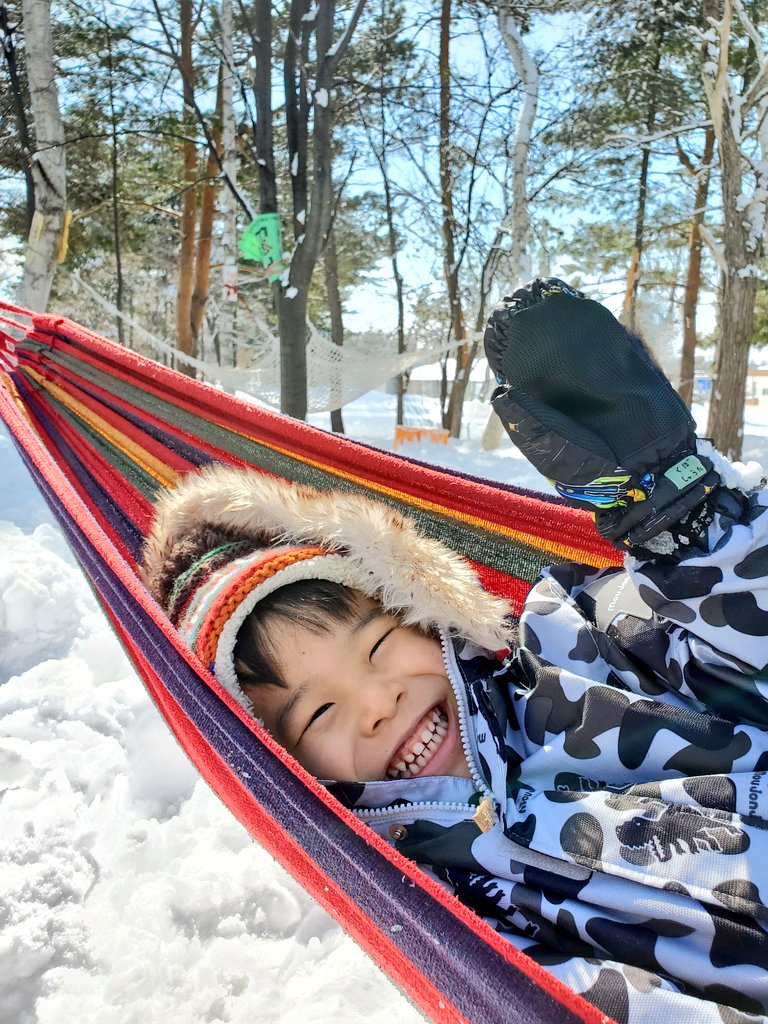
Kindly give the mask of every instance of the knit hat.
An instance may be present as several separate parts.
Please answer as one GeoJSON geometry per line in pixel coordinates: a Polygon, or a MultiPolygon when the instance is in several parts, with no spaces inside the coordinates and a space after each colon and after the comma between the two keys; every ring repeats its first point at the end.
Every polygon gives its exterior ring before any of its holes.
{"type": "Polygon", "coordinates": [[[257,603],[275,590],[297,580],[321,579],[340,583],[379,601],[385,611],[399,615],[404,623],[428,630],[438,626],[494,651],[509,645],[508,604],[485,591],[467,562],[440,542],[420,536],[413,521],[386,506],[360,496],[337,492],[324,493],[247,470],[215,465],[184,477],[176,488],[161,493],[143,553],[144,576],[151,593],[163,601],[164,609],[183,639],[240,705],[252,712],[252,706],[240,687],[234,665],[234,650],[239,630],[257,603]],[[206,524],[234,538],[201,553],[176,579],[167,597],[159,581],[188,535],[206,524]]]}

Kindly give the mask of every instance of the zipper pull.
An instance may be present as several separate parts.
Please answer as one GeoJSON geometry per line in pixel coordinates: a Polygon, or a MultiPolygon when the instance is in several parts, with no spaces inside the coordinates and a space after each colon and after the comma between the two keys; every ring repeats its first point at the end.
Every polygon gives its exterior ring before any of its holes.
{"type": "Polygon", "coordinates": [[[482,833],[486,833],[492,829],[495,823],[495,813],[493,799],[489,796],[485,796],[479,804],[472,819],[475,823],[482,833]]]}

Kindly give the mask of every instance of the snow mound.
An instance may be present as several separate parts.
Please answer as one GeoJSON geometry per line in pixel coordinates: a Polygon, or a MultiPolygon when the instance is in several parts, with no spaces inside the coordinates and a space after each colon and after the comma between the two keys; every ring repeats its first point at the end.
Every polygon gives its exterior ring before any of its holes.
{"type": "Polygon", "coordinates": [[[70,564],[71,557],[65,550],[63,538],[51,525],[41,524],[29,535],[25,535],[18,526],[6,521],[0,521],[0,548],[5,552],[0,568],[0,682],[40,661],[40,651],[46,651],[49,657],[61,657],[69,652],[84,623],[95,610],[95,604],[88,590],[84,588],[82,574],[70,564]]]}
{"type": "Polygon", "coordinates": [[[335,1019],[350,1024],[414,1024],[422,1019],[353,942],[250,837],[199,778],[137,679],[91,592],[5,436],[0,432],[1,479],[14,481],[13,508],[7,490],[0,499],[0,794],[3,813],[0,847],[3,896],[0,917],[0,1021],[16,1024],[58,1024],[69,1019],[91,1024],[165,1024],[169,1021],[244,1024],[324,1024],[335,1019]]]}

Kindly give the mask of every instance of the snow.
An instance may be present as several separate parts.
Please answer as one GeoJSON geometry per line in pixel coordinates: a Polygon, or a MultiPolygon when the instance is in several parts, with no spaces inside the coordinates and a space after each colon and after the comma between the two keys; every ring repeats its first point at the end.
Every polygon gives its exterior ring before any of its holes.
{"type": "Polygon", "coordinates": [[[332,1019],[351,1024],[415,1024],[423,1018],[351,940],[251,838],[198,777],[140,684],[6,433],[0,425],[0,546],[0,774],[3,826],[0,836],[4,905],[0,938],[0,1021],[16,1024],[59,1024],[68,1018],[87,1024],[148,1024],[202,1021],[275,1024],[325,1024],[332,1019]]]}
{"type": "MultiPolygon", "coordinates": [[[[423,1018],[346,935],[248,835],[197,776],[138,681],[5,431],[0,426],[0,546],[0,779],[3,819],[0,847],[5,904],[0,943],[0,1020],[18,1024],[57,1024],[70,1018],[88,1024],[152,1024],[199,1021],[276,1024],[325,1024],[332,1019],[349,1024],[415,1024],[423,1018]]],[[[467,403],[463,437],[445,445],[427,442],[402,446],[404,455],[475,474],[540,489],[552,489],[507,442],[494,453],[478,448],[489,407],[480,401],[467,403]]],[[[374,392],[343,409],[349,435],[381,447],[392,447],[395,397],[374,392]]],[[[745,455],[768,464],[768,414],[749,411],[745,429],[745,455]]],[[[438,426],[435,401],[408,396],[406,423],[438,426]]],[[[328,415],[312,417],[327,428],[328,415]]]]}
{"type": "Polygon", "coordinates": [[[328,106],[329,96],[328,90],[324,88],[318,88],[314,94],[314,98],[316,105],[324,108],[328,106]]]}

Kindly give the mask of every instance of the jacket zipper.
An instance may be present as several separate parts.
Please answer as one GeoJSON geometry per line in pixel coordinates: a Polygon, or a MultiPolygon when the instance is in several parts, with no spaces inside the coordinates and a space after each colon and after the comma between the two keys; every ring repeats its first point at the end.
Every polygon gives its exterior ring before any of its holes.
{"type": "MultiPolygon", "coordinates": [[[[458,715],[459,732],[463,750],[474,784],[482,794],[483,798],[475,814],[476,818],[481,807],[485,809],[485,821],[488,821],[487,815],[494,812],[488,810],[488,800],[491,808],[495,807],[493,796],[478,770],[470,744],[466,705],[452,643],[447,634],[441,628],[440,638],[443,661],[447,677],[454,693],[458,715]]],[[[381,820],[405,814],[410,817],[414,811],[420,812],[461,813],[465,817],[472,806],[467,803],[457,802],[422,801],[392,808],[369,808],[353,809],[354,813],[363,820],[381,820]]],[[[481,827],[484,832],[491,826],[481,827]]]]}

